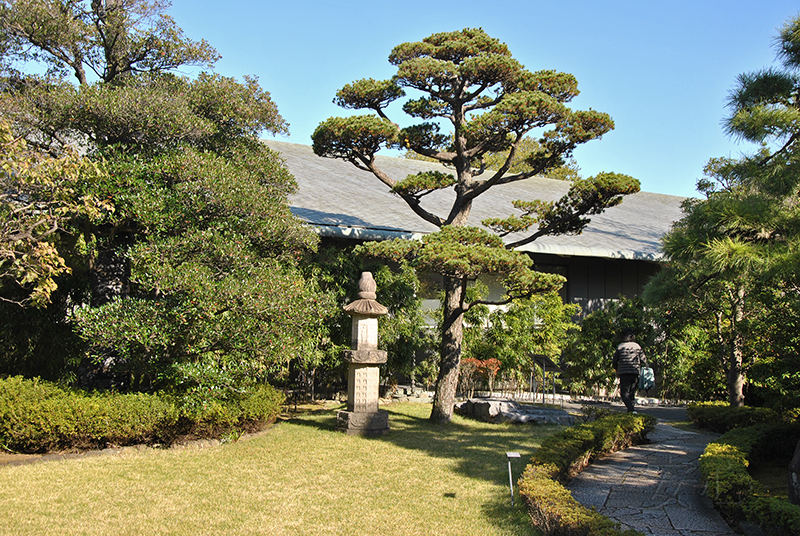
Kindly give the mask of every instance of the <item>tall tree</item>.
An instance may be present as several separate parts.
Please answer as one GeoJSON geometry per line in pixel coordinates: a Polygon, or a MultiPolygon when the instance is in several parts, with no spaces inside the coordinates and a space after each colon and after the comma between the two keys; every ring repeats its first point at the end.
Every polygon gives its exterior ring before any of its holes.
{"type": "Polygon", "coordinates": [[[277,155],[257,139],[262,132],[284,132],[287,126],[270,97],[252,77],[241,82],[204,71],[192,79],[175,75],[175,69],[189,65],[211,65],[219,55],[204,41],[190,41],[164,12],[169,3],[159,0],[17,0],[2,2],[0,33],[5,71],[0,90],[0,112],[11,121],[15,134],[43,152],[60,155],[74,147],[91,158],[104,161],[108,177],[84,185],[84,194],[103,200],[111,207],[98,218],[74,217],[68,232],[75,247],[73,273],[89,274],[92,307],[74,307],[73,318],[83,336],[92,342],[92,362],[111,371],[123,387],[152,388],[212,380],[225,384],[278,371],[314,344],[322,298],[296,267],[298,258],[316,243],[312,234],[289,212],[287,197],[297,186],[277,155]],[[46,76],[18,71],[32,61],[48,66],[46,76]]]}
{"type": "Polygon", "coordinates": [[[685,216],[664,239],[664,249],[671,261],[648,291],[652,299],[671,298],[681,301],[691,300],[692,314],[705,317],[717,343],[717,352],[727,376],[729,401],[733,406],[743,405],[747,370],[758,359],[766,357],[764,353],[783,352],[778,346],[765,344],[763,340],[768,333],[757,327],[770,309],[783,307],[777,302],[797,301],[800,233],[800,131],[798,127],[800,84],[800,18],[793,18],[782,28],[777,42],[778,56],[783,65],[740,75],[728,101],[732,112],[724,123],[730,136],[762,145],[759,151],[736,159],[712,159],[706,168],[706,177],[697,184],[705,199],[687,201],[684,207],[685,216]]]}
{"type": "Polygon", "coordinates": [[[572,111],[567,105],[578,93],[575,77],[554,71],[530,72],[512,57],[506,45],[477,28],[435,34],[420,41],[395,46],[388,59],[398,70],[391,80],[361,79],[340,89],[334,101],[345,108],[371,110],[374,114],[330,118],[319,125],[313,135],[313,148],[317,155],[343,159],[373,174],[403,200],[415,214],[442,230],[418,243],[379,243],[372,251],[376,254],[413,259],[420,268],[445,275],[445,288],[440,367],[431,419],[440,422],[451,420],[460,363],[463,313],[479,302],[467,302],[465,291],[468,281],[482,274],[504,274],[508,293],[503,302],[560,287],[563,277],[533,272],[530,260],[513,249],[549,234],[579,233],[589,222],[588,216],[620,203],[623,195],[639,191],[638,181],[624,175],[606,173],[573,183],[569,193],[557,202],[517,201],[518,216],[482,222],[501,236],[526,232],[523,238],[506,243],[485,230],[466,227],[474,199],[493,187],[527,179],[562,165],[577,145],[600,137],[614,127],[609,115],[593,111],[572,111]],[[376,165],[375,155],[381,147],[403,147],[447,165],[453,173],[434,172],[393,179],[376,165]],[[541,132],[540,145],[524,159],[530,167],[519,173],[507,173],[526,133],[541,132]],[[387,106],[405,95],[405,88],[415,93],[402,107],[407,114],[424,122],[401,129],[387,117],[387,106]],[[456,194],[448,213],[436,214],[424,205],[425,194],[450,187],[456,194]],[[485,156],[508,150],[504,163],[496,170],[488,171],[485,156]],[[443,123],[452,129],[449,135],[439,133],[443,123]]]}
{"type": "Polygon", "coordinates": [[[702,200],[690,200],[684,203],[684,216],[663,239],[663,249],[669,259],[663,270],[648,285],[644,296],[651,303],[670,304],[674,317],[682,316],[684,325],[699,323],[704,327],[713,343],[712,350],[727,379],[729,403],[735,406],[743,405],[745,374],[754,357],[747,344],[752,334],[748,328],[759,311],[754,289],[760,284],[759,270],[763,264],[757,255],[748,259],[745,250],[751,240],[746,235],[754,230],[742,228],[742,210],[749,212],[756,205],[750,205],[750,196],[740,189],[725,188],[721,191],[706,191],[707,197],[702,200]]]}
{"type": "Polygon", "coordinates": [[[41,62],[48,67],[48,73],[59,76],[72,74],[80,85],[88,85],[94,77],[106,83],[128,75],[166,72],[185,66],[211,66],[220,56],[205,40],[193,41],[185,37],[182,31],[165,12],[171,3],[167,0],[94,0],[88,1],[62,0],[5,0],[0,11],[4,41],[3,46],[5,57],[15,60],[41,62]]]}

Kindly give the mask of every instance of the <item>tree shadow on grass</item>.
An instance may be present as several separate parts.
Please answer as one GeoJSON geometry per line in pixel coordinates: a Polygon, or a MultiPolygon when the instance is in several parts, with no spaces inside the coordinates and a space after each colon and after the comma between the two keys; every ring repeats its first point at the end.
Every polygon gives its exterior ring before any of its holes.
{"type": "MultiPolygon", "coordinates": [[[[391,443],[401,448],[422,452],[429,456],[455,461],[455,471],[459,474],[509,488],[507,452],[518,452],[522,457],[512,459],[512,473],[516,489],[516,482],[534,451],[546,437],[564,428],[563,426],[526,424],[489,424],[456,416],[451,423],[436,424],[429,421],[430,406],[412,403],[385,405],[381,409],[389,412],[390,432],[370,440],[391,443]]],[[[516,497],[516,505],[512,510],[510,494],[500,499],[487,498],[487,503],[483,505],[487,518],[504,530],[513,525],[519,527],[520,521],[516,516],[522,516],[530,523],[525,510],[516,497]]],[[[305,414],[291,422],[332,432],[336,426],[336,412],[345,408],[341,407],[305,414]]],[[[459,493],[455,489],[453,497],[459,493]]]]}
{"type": "Polygon", "coordinates": [[[550,435],[563,427],[530,425],[490,424],[459,418],[445,424],[434,424],[426,418],[397,411],[393,412],[389,407],[391,432],[377,439],[390,442],[400,447],[425,452],[428,456],[458,460],[457,470],[466,475],[487,480],[499,484],[508,484],[507,452],[519,452],[523,457],[513,462],[513,471],[520,471],[539,443],[539,439],[550,435]]]}

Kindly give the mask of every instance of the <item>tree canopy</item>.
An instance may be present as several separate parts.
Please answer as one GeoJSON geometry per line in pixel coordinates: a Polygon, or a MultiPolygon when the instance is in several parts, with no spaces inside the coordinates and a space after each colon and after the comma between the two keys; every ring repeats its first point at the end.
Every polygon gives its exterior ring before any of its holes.
{"type": "Polygon", "coordinates": [[[0,121],[0,215],[0,281],[11,282],[21,291],[0,296],[0,300],[21,305],[31,304],[40,306],[49,302],[51,294],[57,287],[56,278],[71,271],[55,245],[57,234],[69,226],[70,220],[80,217],[94,220],[113,208],[110,203],[91,194],[82,195],[81,184],[103,180],[106,176],[102,167],[70,151],[57,158],[30,149],[23,138],[13,138],[9,124],[0,121]]]}
{"type": "MultiPolygon", "coordinates": [[[[313,346],[326,300],[298,269],[298,261],[317,240],[289,211],[287,197],[297,186],[278,156],[257,139],[263,132],[285,132],[287,127],[270,95],[251,77],[240,81],[206,71],[192,78],[176,74],[181,66],[211,66],[219,56],[207,42],[188,39],[165,11],[169,3],[159,0],[16,0],[3,2],[0,14],[0,45],[4,68],[0,94],[0,111],[16,137],[42,161],[64,166],[83,153],[78,162],[92,172],[68,182],[47,171],[52,187],[47,199],[83,201],[82,210],[63,211],[57,234],[37,235],[63,259],[59,283],[70,296],[69,321],[89,344],[82,370],[110,377],[121,388],[159,388],[219,380],[223,385],[282,371],[290,360],[313,346]],[[44,65],[47,73],[25,71],[33,65],[44,65]]],[[[19,292],[10,282],[3,281],[2,293],[19,292]]]]}
{"type": "MultiPolygon", "coordinates": [[[[526,135],[516,147],[514,158],[508,168],[507,173],[518,173],[531,171],[531,167],[525,161],[531,153],[540,149],[540,143],[535,139],[526,135]]],[[[563,166],[547,170],[542,175],[550,179],[572,181],[580,179],[580,169],[575,159],[570,157],[563,166]]],[[[511,148],[502,151],[483,154],[484,165],[487,170],[498,170],[505,164],[511,148]]],[[[433,158],[424,156],[411,150],[407,150],[403,155],[407,159],[434,162],[438,162],[433,158]]]]}
{"type": "Polygon", "coordinates": [[[782,28],[777,43],[780,66],[740,75],[729,99],[731,114],[725,121],[725,129],[733,137],[759,144],[760,150],[737,159],[715,157],[706,167],[706,177],[697,184],[705,198],[684,203],[684,216],[664,239],[664,250],[671,261],[647,290],[650,300],[671,300],[687,318],[702,323],[713,336],[714,353],[727,376],[729,401],[733,405],[744,404],[746,378],[751,367],[763,360],[787,358],[795,353],[796,341],[773,323],[780,318],[787,321],[787,311],[797,310],[800,227],[798,200],[800,193],[800,149],[798,143],[800,107],[796,97],[800,91],[800,18],[793,18],[782,28]]]}
{"type": "Polygon", "coordinates": [[[48,73],[61,78],[71,73],[81,85],[88,85],[92,76],[104,82],[110,82],[127,75],[164,72],[187,66],[211,66],[220,56],[205,40],[193,41],[185,37],[173,19],[164,13],[170,2],[163,0],[96,0],[90,1],[8,0],[3,3],[1,11],[4,55],[6,61],[41,62],[48,68],[48,73]]]}
{"type": "Polygon", "coordinates": [[[431,420],[448,421],[452,414],[460,360],[463,314],[473,305],[465,300],[468,281],[484,273],[503,274],[509,300],[555,289],[563,283],[561,275],[534,273],[529,260],[513,249],[546,234],[578,233],[589,223],[587,216],[619,203],[624,195],[639,191],[637,180],[610,172],[575,182],[567,195],[559,201],[518,201],[518,215],[483,222],[501,234],[528,232],[527,237],[508,244],[486,230],[467,227],[473,201],[492,187],[533,177],[564,165],[577,145],[602,137],[614,127],[611,118],[603,112],[572,110],[566,105],[579,93],[574,76],[551,70],[529,71],[513,58],[506,45],[478,28],[433,34],[419,42],[402,43],[393,49],[388,61],[398,69],[390,80],[360,79],[338,90],[334,102],[347,109],[366,110],[371,113],[329,118],[318,126],[312,137],[316,155],[342,159],[370,172],[406,202],[411,211],[442,230],[419,243],[386,243],[370,246],[372,253],[396,259],[403,258],[446,276],[440,369],[431,420]],[[446,165],[452,172],[426,173],[403,178],[391,177],[376,165],[375,154],[382,148],[403,148],[446,165]],[[425,195],[441,189],[453,189],[455,200],[447,213],[438,214],[425,206],[425,195]],[[539,134],[538,144],[525,158],[525,169],[509,173],[517,151],[529,133],[539,134]],[[408,95],[401,109],[418,123],[403,127],[389,119],[388,108],[392,103],[408,95]],[[508,151],[505,160],[494,171],[488,168],[487,157],[508,151]]]}

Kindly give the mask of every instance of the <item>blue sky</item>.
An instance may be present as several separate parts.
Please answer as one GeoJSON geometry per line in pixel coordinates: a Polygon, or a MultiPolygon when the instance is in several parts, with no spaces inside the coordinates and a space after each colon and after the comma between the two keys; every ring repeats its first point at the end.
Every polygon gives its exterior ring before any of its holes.
{"type": "MultiPolygon", "coordinates": [[[[508,45],[513,55],[530,70],[553,69],[574,74],[582,94],[572,102],[572,108],[609,112],[616,124],[615,131],[578,149],[575,155],[584,177],[604,170],[629,174],[641,180],[644,191],[695,197],[695,183],[709,157],[734,156],[753,149],[726,136],[721,127],[727,95],[740,73],[756,70],[775,63],[774,37],[786,20],[800,14],[800,4],[786,0],[569,1],[507,0],[503,2],[414,0],[391,2],[353,0],[272,2],[242,0],[226,6],[218,0],[174,0],[169,12],[190,38],[206,38],[223,56],[214,69],[225,76],[256,75],[290,125],[290,136],[277,138],[306,145],[318,123],[330,117],[349,113],[331,103],[337,89],[359,78],[389,78],[395,73],[386,58],[395,44],[417,41],[433,33],[479,26],[508,45]]],[[[405,118],[397,115],[391,118],[402,125],[405,118]]]]}

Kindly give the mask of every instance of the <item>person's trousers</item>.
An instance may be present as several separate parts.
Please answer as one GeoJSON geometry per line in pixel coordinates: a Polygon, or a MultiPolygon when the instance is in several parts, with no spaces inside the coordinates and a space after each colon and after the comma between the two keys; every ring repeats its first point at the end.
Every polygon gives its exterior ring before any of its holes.
{"type": "Polygon", "coordinates": [[[623,402],[626,407],[628,412],[634,412],[636,390],[638,387],[638,374],[622,374],[619,376],[620,382],[620,394],[623,402]]]}

